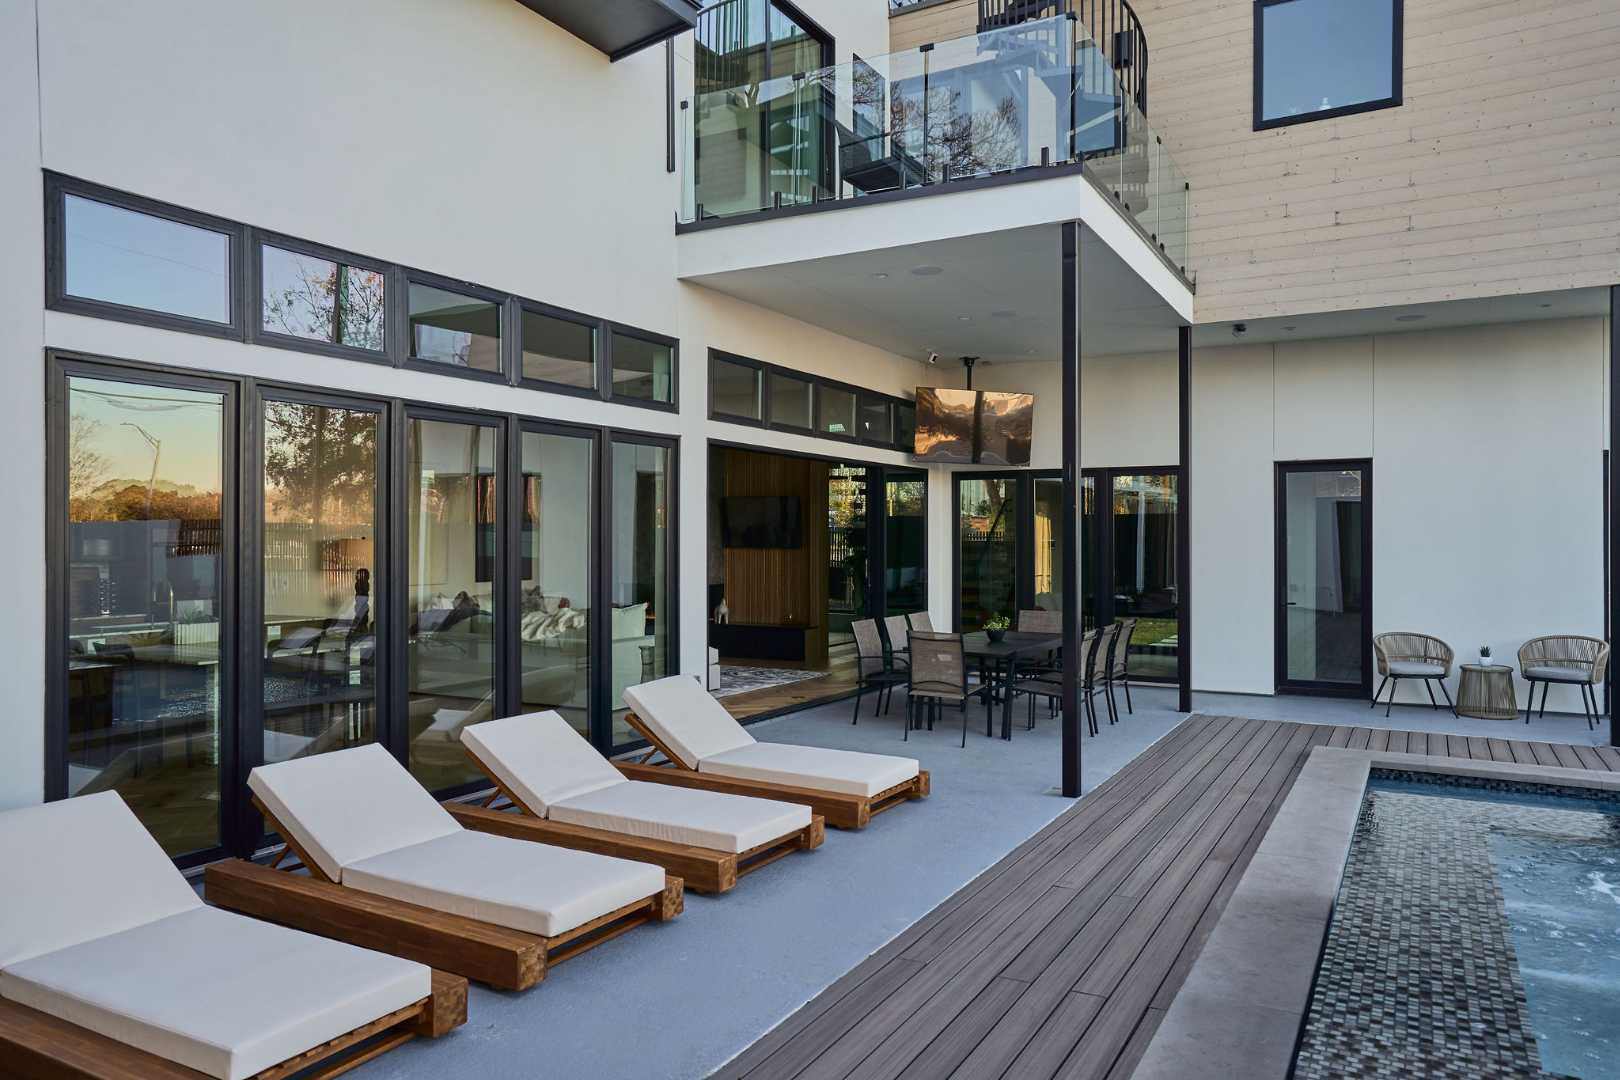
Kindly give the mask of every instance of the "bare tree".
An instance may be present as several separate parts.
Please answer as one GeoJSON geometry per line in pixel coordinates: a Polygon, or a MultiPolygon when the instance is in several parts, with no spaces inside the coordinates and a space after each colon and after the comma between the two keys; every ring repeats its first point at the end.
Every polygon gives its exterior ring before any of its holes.
{"type": "Polygon", "coordinates": [[[70,499],[82,498],[104,481],[108,467],[108,460],[94,445],[103,423],[90,416],[76,414],[71,417],[68,435],[68,490],[70,499]]]}

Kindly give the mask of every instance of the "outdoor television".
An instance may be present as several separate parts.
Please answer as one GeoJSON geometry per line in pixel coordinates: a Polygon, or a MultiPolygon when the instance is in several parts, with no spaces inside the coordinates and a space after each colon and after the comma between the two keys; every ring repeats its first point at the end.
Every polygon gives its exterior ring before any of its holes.
{"type": "Polygon", "coordinates": [[[802,543],[800,500],[797,496],[733,496],[724,498],[721,503],[721,525],[723,545],[728,548],[768,549],[773,548],[799,548],[802,543]]]}
{"type": "Polygon", "coordinates": [[[917,418],[913,454],[921,460],[954,464],[1027,465],[1030,459],[1034,403],[1033,394],[920,387],[916,391],[917,418]]]}

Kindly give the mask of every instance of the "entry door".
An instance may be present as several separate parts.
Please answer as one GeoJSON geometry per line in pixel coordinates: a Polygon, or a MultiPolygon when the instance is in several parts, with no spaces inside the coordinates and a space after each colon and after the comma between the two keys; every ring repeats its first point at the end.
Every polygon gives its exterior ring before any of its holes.
{"type": "Polygon", "coordinates": [[[1370,460],[1278,463],[1276,493],[1276,685],[1278,691],[1363,697],[1371,692],[1371,464],[1370,460]]]}

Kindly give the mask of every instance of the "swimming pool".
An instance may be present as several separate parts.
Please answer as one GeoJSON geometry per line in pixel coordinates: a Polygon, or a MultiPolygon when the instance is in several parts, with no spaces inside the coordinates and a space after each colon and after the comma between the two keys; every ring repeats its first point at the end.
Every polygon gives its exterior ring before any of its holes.
{"type": "Polygon", "coordinates": [[[1620,1080],[1620,794],[1506,781],[1374,769],[1367,785],[1295,1057],[1294,1075],[1301,1078],[1399,1076],[1470,1077],[1566,1076],[1592,1080],[1620,1080]]]}

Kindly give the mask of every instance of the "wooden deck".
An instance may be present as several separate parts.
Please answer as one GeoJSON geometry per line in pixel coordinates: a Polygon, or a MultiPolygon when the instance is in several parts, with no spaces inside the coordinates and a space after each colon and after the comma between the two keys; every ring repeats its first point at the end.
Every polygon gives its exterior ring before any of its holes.
{"type": "Polygon", "coordinates": [[[1123,1080],[1134,1068],[1311,748],[1323,744],[1620,772],[1620,752],[1613,748],[1194,716],[877,953],[854,969],[715,1074],[720,1077],[779,1078],[1089,1078],[1123,1080]]]}

